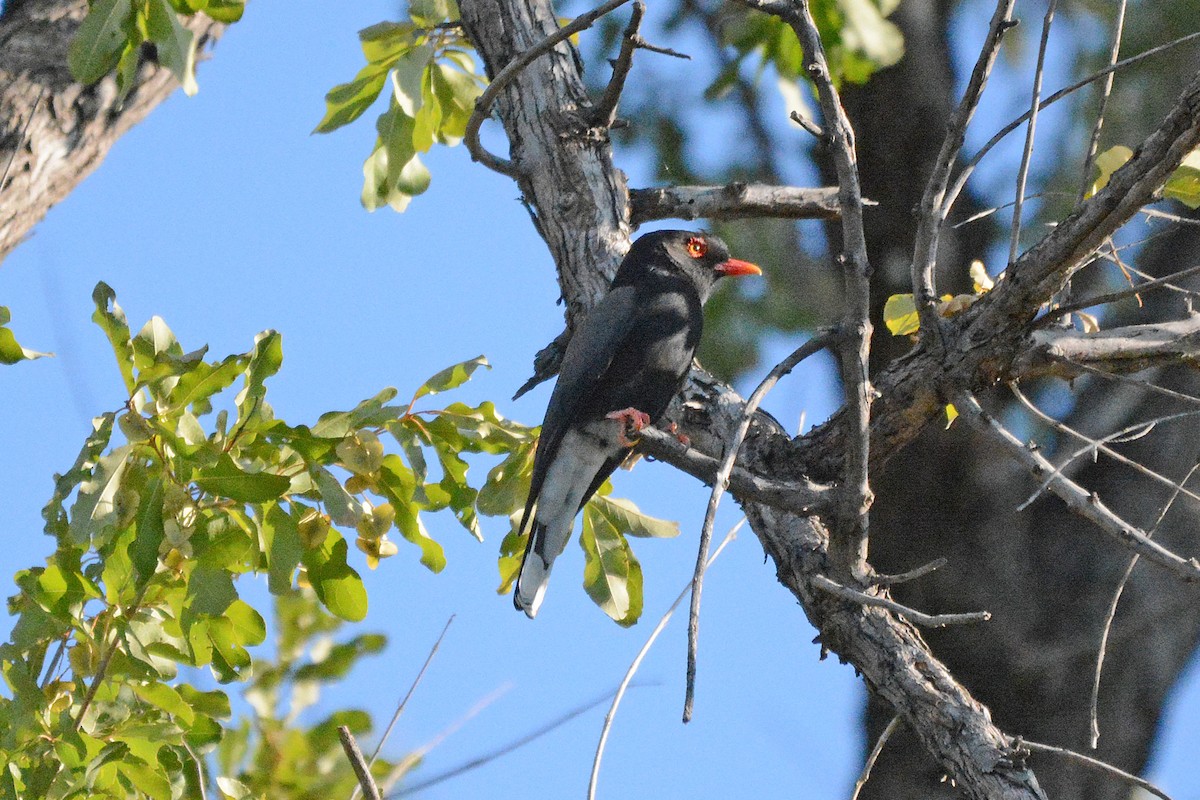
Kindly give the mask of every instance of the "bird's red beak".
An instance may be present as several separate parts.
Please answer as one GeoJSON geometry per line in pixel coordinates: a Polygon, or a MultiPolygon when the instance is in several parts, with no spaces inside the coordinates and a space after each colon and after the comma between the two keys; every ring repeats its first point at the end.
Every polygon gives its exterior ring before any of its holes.
{"type": "Polygon", "coordinates": [[[731,258],[716,265],[715,270],[720,274],[726,276],[735,276],[758,275],[762,274],[762,269],[753,263],[731,258]]]}

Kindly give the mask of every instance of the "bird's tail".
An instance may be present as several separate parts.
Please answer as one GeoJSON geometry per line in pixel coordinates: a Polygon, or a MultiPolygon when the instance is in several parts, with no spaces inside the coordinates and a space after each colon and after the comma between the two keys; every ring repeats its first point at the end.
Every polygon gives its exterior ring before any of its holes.
{"type": "Polygon", "coordinates": [[[514,591],[514,605],[531,619],[535,618],[543,600],[548,583],[553,562],[563,548],[548,547],[548,527],[534,519],[531,526],[530,535],[514,591]]]}

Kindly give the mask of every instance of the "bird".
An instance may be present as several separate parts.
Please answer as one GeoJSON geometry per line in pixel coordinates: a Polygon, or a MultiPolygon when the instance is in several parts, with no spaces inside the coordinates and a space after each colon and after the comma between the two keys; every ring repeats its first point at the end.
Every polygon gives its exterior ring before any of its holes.
{"type": "Polygon", "coordinates": [[[517,533],[530,532],[514,591],[514,606],[533,620],[543,601],[553,563],[564,550],[572,532],[576,515],[637,444],[636,433],[659,420],[684,382],[700,340],[703,323],[702,308],[720,277],[762,274],[760,267],[731,257],[726,243],[709,233],[682,230],[664,230],[645,234],[634,241],[618,268],[610,288],[570,337],[535,449],[530,488],[517,533]]]}

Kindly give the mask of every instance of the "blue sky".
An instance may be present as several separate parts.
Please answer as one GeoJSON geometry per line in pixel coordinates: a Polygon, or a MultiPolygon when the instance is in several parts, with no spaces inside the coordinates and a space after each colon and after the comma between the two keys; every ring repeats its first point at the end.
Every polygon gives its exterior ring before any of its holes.
{"type": "MultiPolygon", "coordinates": [[[[375,136],[369,121],[328,136],[311,136],[328,88],[353,76],[361,64],[356,30],[394,15],[394,4],[374,0],[331,7],[311,0],[256,0],[199,71],[200,93],[192,99],[177,93],[116,145],[107,161],[43,222],[0,268],[0,304],[10,306],[21,344],[58,355],[0,370],[6,413],[0,421],[0,503],[9,525],[0,574],[37,564],[53,546],[41,532],[40,508],[52,490],[51,474],[70,465],[95,414],[119,407],[125,398],[102,333],[90,323],[92,287],[101,279],[113,286],[133,325],[162,315],[187,351],[208,343],[212,357],[246,350],[263,328],[283,332],[285,367],[268,385],[276,414],[292,422],[311,422],[322,411],[347,407],[391,384],[405,392],[445,365],[484,353],[495,366],[464,387],[462,400],[496,399],[501,413],[533,425],[541,420],[548,386],[514,403],[507,400],[528,375],[533,354],[562,329],[552,264],[509,180],[470,163],[463,149],[435,149],[427,160],[434,183],[403,215],[360,208],[361,166],[375,136]]],[[[430,531],[446,548],[449,565],[439,576],[424,570],[410,545],[366,576],[372,608],[361,629],[387,631],[392,644],[324,697],[318,711],[349,705],[371,709],[381,729],[450,614],[458,615],[435,662],[387,747],[394,756],[421,745],[498,687],[512,685],[502,697],[433,752],[420,772],[433,774],[504,744],[615,686],[657,619],[690,576],[707,490],[663,465],[643,463],[618,477],[616,490],[654,515],[680,520],[684,534],[676,540],[634,542],[646,576],[646,614],[634,630],[619,629],[594,607],[580,588],[582,556],[572,545],[557,569],[543,611],[532,624],[494,592],[500,523],[490,519],[481,546],[448,516],[431,519],[430,531]]],[[[647,660],[616,721],[601,776],[601,796],[843,797],[860,766],[859,720],[862,691],[850,668],[819,659],[813,632],[748,530],[733,543],[705,580],[696,720],[681,726],[685,647],[684,618],[676,618],[647,660]]],[[[423,793],[428,798],[582,796],[603,717],[599,708],[502,760],[423,793]]],[[[1200,798],[1200,784],[1189,762],[1200,740],[1200,680],[1193,674],[1174,706],[1155,775],[1180,798],[1200,798]]],[[[806,408],[810,425],[829,413],[829,389],[819,365],[780,386],[767,404],[783,420],[793,420],[806,408]]],[[[617,154],[633,185],[645,185],[645,166],[633,156],[617,154]]],[[[728,501],[717,520],[720,532],[740,518],[728,501]]],[[[265,598],[265,587],[240,586],[247,595],[265,598]]]]}

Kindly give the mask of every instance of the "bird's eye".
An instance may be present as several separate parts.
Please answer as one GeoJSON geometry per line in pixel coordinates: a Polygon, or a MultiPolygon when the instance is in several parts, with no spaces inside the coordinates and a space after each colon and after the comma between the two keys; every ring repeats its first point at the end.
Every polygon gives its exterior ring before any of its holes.
{"type": "Polygon", "coordinates": [[[701,237],[690,237],[686,244],[686,248],[689,255],[693,258],[698,259],[703,257],[707,252],[707,243],[705,239],[701,237]]]}

